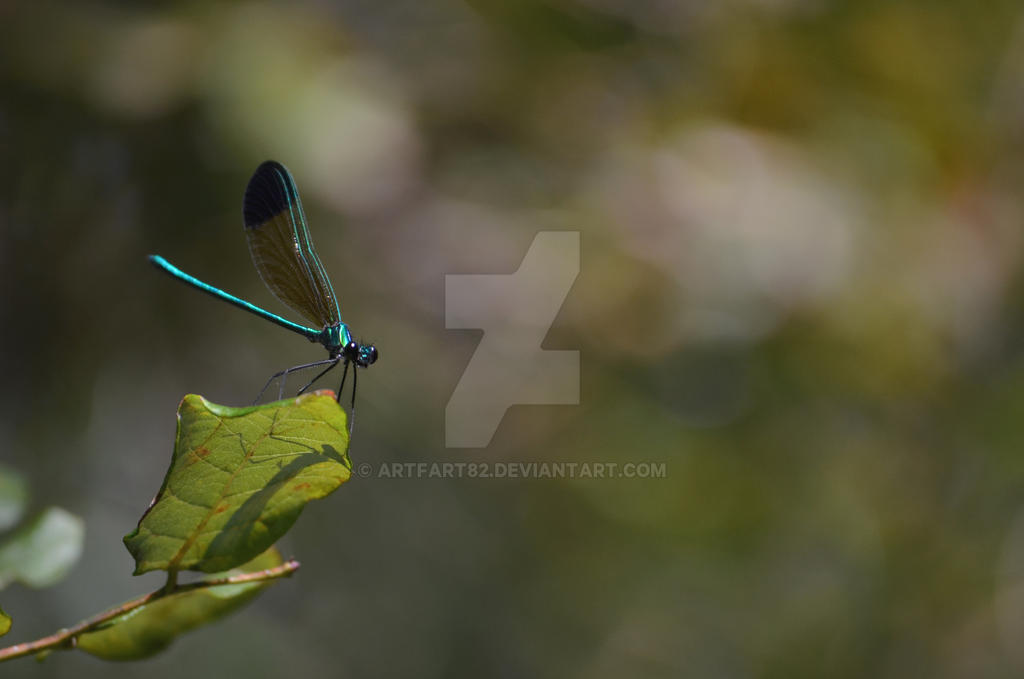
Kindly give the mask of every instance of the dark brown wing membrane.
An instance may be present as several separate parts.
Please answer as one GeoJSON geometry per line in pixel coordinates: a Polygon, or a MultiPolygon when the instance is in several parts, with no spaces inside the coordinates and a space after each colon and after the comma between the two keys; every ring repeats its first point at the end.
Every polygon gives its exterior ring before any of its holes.
{"type": "Polygon", "coordinates": [[[260,165],[248,183],[243,200],[243,216],[246,234],[253,262],[263,281],[278,299],[319,327],[335,325],[340,319],[335,293],[312,243],[295,183],[287,169],[276,161],[267,161],[260,165]]]}

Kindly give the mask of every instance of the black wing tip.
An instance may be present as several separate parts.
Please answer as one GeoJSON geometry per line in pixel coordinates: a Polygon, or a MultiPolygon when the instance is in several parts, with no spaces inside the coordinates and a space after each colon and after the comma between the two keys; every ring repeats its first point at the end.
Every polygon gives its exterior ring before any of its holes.
{"type": "Polygon", "coordinates": [[[290,173],[284,165],[274,160],[267,160],[260,164],[250,179],[244,195],[243,206],[243,221],[247,229],[258,228],[289,207],[291,200],[286,185],[295,187],[290,173]]]}
{"type": "Polygon", "coordinates": [[[258,167],[254,173],[254,177],[262,173],[272,170],[283,170],[287,173],[287,170],[283,164],[275,160],[270,159],[262,162],[258,167]]]}

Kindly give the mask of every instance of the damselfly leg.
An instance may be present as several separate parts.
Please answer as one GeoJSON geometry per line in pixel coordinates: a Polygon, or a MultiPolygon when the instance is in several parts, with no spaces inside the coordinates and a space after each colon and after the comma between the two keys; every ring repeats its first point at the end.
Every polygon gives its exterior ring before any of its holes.
{"type": "Polygon", "coordinates": [[[283,398],[285,384],[288,374],[299,371],[316,367],[330,363],[337,364],[338,360],[336,357],[291,367],[273,374],[262,388],[253,402],[254,405],[259,402],[263,395],[269,387],[276,379],[280,378],[279,399],[283,398]]]}
{"type": "Polygon", "coordinates": [[[311,386],[328,372],[337,366],[341,359],[340,357],[333,359],[333,363],[319,373],[297,392],[298,394],[302,394],[311,386]]]}

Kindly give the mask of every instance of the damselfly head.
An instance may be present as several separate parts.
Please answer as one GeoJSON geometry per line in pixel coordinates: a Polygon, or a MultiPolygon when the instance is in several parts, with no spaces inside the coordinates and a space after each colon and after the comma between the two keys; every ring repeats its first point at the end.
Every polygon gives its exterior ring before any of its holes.
{"type": "Polygon", "coordinates": [[[376,362],[379,356],[379,353],[375,346],[371,345],[364,345],[360,347],[359,358],[357,361],[361,366],[366,367],[376,362]]]}
{"type": "Polygon", "coordinates": [[[351,341],[343,348],[343,355],[345,359],[351,361],[360,367],[367,367],[377,361],[379,353],[375,346],[371,345],[361,345],[355,341],[351,341]]]}

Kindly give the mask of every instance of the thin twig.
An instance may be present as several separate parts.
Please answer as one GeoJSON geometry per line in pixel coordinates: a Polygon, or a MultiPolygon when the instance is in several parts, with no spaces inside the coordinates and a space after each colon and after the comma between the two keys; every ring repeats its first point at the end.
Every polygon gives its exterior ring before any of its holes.
{"type": "Polygon", "coordinates": [[[165,587],[114,607],[85,620],[70,628],[63,629],[53,634],[34,641],[14,645],[0,650],[0,662],[50,649],[73,645],[78,636],[90,631],[108,621],[136,608],[167,596],[223,585],[249,583],[276,579],[289,576],[301,566],[298,561],[291,559],[278,566],[256,572],[211,579],[180,585],[169,591],[165,587]]]}

